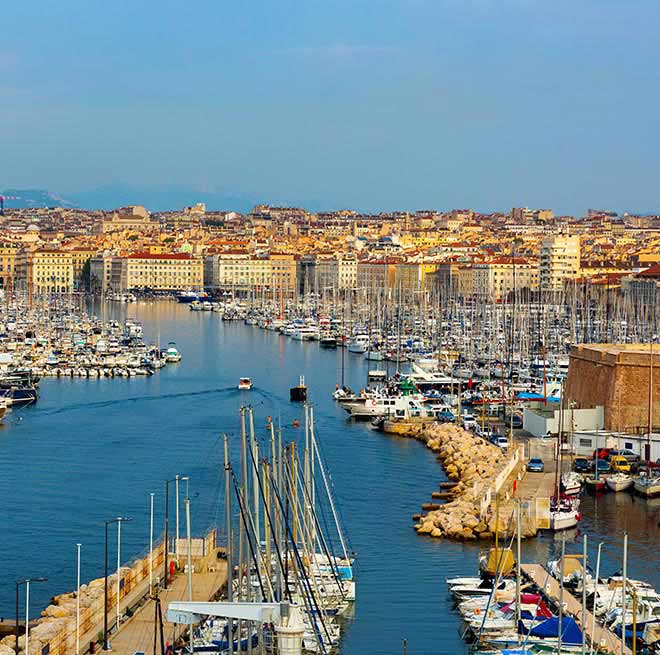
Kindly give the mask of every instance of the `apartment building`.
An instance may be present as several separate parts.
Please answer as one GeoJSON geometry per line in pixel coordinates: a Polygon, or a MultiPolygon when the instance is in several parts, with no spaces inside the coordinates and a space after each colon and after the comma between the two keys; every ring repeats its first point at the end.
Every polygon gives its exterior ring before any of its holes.
{"type": "Polygon", "coordinates": [[[565,280],[574,279],[580,275],[580,236],[558,235],[543,240],[541,245],[539,271],[539,287],[543,290],[557,291],[562,289],[565,280]]]}
{"type": "Polygon", "coordinates": [[[72,259],[73,265],[74,284],[77,286],[83,283],[83,273],[85,266],[97,252],[97,248],[79,247],[67,251],[70,255],[72,259]]]}
{"type": "Polygon", "coordinates": [[[273,253],[266,257],[256,257],[242,251],[240,252],[226,252],[207,255],[204,259],[204,285],[209,289],[230,288],[246,289],[257,288],[266,288],[282,290],[295,290],[297,280],[297,263],[295,254],[281,253],[273,253]]]}
{"type": "Polygon", "coordinates": [[[186,253],[156,254],[141,252],[129,255],[122,259],[122,289],[147,288],[162,291],[174,291],[191,289],[198,290],[203,289],[203,259],[186,253]]]}
{"type": "Polygon", "coordinates": [[[34,251],[20,251],[16,257],[15,278],[15,284],[17,289],[32,291],[33,294],[70,293],[74,290],[74,271],[73,258],[68,251],[42,249],[34,251]]]}
{"type": "Polygon", "coordinates": [[[473,295],[498,301],[504,299],[515,290],[519,292],[524,289],[537,289],[539,282],[539,271],[537,266],[522,258],[500,257],[487,262],[475,263],[471,268],[473,279],[471,284],[473,295]]]}
{"type": "Polygon", "coordinates": [[[14,277],[15,273],[16,259],[19,249],[15,243],[0,241],[0,288],[5,289],[12,289],[14,284],[14,277]]]}

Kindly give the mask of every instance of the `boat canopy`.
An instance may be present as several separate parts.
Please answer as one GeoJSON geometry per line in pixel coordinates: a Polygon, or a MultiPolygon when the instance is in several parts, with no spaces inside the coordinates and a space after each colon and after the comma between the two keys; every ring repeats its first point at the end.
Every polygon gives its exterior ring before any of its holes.
{"type": "MultiPolygon", "coordinates": [[[[555,638],[558,636],[559,624],[559,617],[552,617],[533,627],[528,631],[522,622],[519,623],[519,631],[520,633],[542,638],[555,638]]],[[[582,632],[574,619],[568,616],[564,616],[561,623],[562,633],[562,643],[572,645],[582,645],[582,632]]]]}

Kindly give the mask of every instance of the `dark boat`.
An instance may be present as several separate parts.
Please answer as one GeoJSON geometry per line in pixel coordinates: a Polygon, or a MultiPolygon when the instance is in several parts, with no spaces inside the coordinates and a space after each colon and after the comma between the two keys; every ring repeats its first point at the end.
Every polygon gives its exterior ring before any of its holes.
{"type": "Polygon", "coordinates": [[[325,336],[320,339],[320,346],[326,348],[337,348],[337,341],[336,337],[330,336],[325,336]]]}
{"type": "Polygon", "coordinates": [[[38,389],[37,384],[28,372],[12,374],[0,379],[0,398],[4,398],[8,406],[18,406],[32,404],[36,402],[38,397],[38,389]]]}
{"type": "Polygon", "coordinates": [[[291,402],[305,402],[307,399],[307,388],[305,385],[304,376],[300,376],[300,380],[298,385],[290,389],[290,398],[291,402]]]}

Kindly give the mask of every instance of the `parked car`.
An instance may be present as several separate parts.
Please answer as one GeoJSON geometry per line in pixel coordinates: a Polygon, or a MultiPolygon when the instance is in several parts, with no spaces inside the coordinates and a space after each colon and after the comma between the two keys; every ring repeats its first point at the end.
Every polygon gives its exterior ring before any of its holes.
{"type": "Polygon", "coordinates": [[[612,449],[608,448],[600,448],[596,450],[595,449],[592,456],[594,460],[597,458],[600,460],[608,460],[612,449]]]}
{"type": "Polygon", "coordinates": [[[573,467],[576,472],[583,473],[589,473],[592,469],[592,465],[588,459],[580,457],[575,459],[574,462],[573,467]]]}
{"type": "Polygon", "coordinates": [[[544,464],[541,458],[536,457],[530,459],[526,467],[528,472],[544,472],[544,464]]]}
{"type": "Polygon", "coordinates": [[[592,469],[595,473],[597,469],[598,474],[606,473],[610,472],[610,464],[607,460],[598,458],[600,459],[592,461],[592,469]]]}
{"type": "Polygon", "coordinates": [[[629,463],[636,463],[640,461],[640,455],[636,454],[631,450],[627,449],[615,450],[610,451],[609,455],[611,459],[616,456],[621,456],[625,458],[629,463]]]}
{"type": "Polygon", "coordinates": [[[523,421],[522,417],[518,414],[513,414],[512,416],[508,416],[505,421],[506,426],[508,427],[510,426],[515,429],[522,429],[523,425],[523,421]]]}
{"type": "Polygon", "coordinates": [[[465,430],[469,430],[477,432],[478,424],[474,418],[470,416],[462,416],[462,426],[465,430]]]}
{"type": "Polygon", "coordinates": [[[455,420],[455,416],[451,411],[447,410],[441,410],[437,415],[437,419],[442,422],[454,422],[455,420]]]}
{"type": "Polygon", "coordinates": [[[508,438],[504,436],[497,433],[490,437],[490,442],[504,450],[505,450],[509,447],[509,443],[508,438]]]}
{"type": "Polygon", "coordinates": [[[624,456],[620,455],[615,455],[610,458],[610,469],[614,472],[630,473],[631,467],[630,463],[624,456]]]}

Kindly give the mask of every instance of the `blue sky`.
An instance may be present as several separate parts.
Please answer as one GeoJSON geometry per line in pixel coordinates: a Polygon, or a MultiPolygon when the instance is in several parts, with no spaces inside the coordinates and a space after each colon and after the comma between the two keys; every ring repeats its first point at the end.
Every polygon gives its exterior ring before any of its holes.
{"type": "Polygon", "coordinates": [[[588,206],[660,212],[660,40],[660,1],[648,0],[324,0],[227,2],[222,0],[158,1],[23,0],[3,4],[0,50],[0,187],[39,187],[66,194],[114,184],[149,189],[178,188],[243,195],[259,201],[369,210],[471,207],[481,210],[504,210],[516,205],[552,207],[559,211],[582,213],[588,206]]]}

